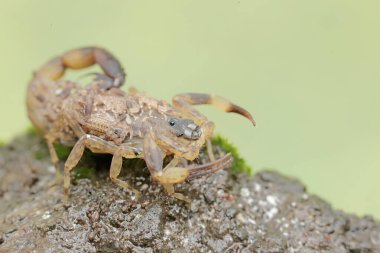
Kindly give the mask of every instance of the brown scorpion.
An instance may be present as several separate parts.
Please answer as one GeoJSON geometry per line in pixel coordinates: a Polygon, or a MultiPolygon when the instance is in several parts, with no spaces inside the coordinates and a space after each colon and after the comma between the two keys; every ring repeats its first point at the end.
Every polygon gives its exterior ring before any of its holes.
{"type": "Polygon", "coordinates": [[[96,47],[88,47],[71,50],[58,57],[54,58],[35,72],[27,90],[27,107],[28,115],[34,126],[46,139],[52,162],[56,167],[57,173],[59,160],[53,144],[57,142],[74,147],[64,165],[64,173],[63,178],[65,196],[69,194],[70,178],[70,172],[78,163],[86,147],[95,153],[107,153],[113,155],[110,167],[110,178],[116,184],[135,193],[138,198],[140,192],[133,188],[126,182],[118,179],[122,166],[122,158],[139,158],[144,159],[153,179],[159,182],[171,196],[189,202],[190,200],[181,194],[175,192],[173,184],[182,182],[188,179],[205,175],[230,166],[233,159],[231,154],[227,154],[217,160],[213,157],[210,140],[214,129],[214,124],[203,115],[192,107],[192,105],[211,104],[226,112],[234,112],[242,115],[247,118],[255,125],[254,121],[249,112],[221,97],[206,94],[192,93],[179,94],[173,98],[172,105],[162,100],[154,99],[134,89],[127,94],[119,88],[125,81],[125,73],[119,62],[114,56],[104,49],[96,47]],[[96,75],[95,80],[84,87],[74,82],[60,79],[67,68],[72,69],[81,69],[98,63],[104,73],[96,75]],[[181,166],[186,160],[192,161],[198,157],[200,150],[206,143],[211,162],[202,165],[192,166],[181,166]],[[164,159],[168,156],[172,156],[172,160],[164,167],[164,159]]]}

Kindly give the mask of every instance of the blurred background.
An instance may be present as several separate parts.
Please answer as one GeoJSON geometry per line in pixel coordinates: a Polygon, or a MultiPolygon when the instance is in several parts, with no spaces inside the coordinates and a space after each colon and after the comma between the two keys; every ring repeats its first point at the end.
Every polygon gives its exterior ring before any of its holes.
{"type": "Polygon", "coordinates": [[[380,219],[380,98],[380,28],[379,1],[331,0],[308,1],[302,0],[192,0],[128,1],[124,0],[58,1],[42,0],[28,1],[1,0],[0,13],[0,139],[6,141],[21,133],[30,125],[25,108],[25,90],[33,71],[53,56],[75,47],[94,45],[105,47],[118,57],[128,73],[127,86],[133,85],[155,97],[169,99],[175,94],[188,91],[214,93],[228,98],[249,110],[259,125],[255,128],[245,119],[236,115],[223,113],[205,106],[199,108],[217,124],[217,131],[233,142],[256,171],[267,168],[274,169],[302,180],[311,192],[319,195],[332,203],[334,207],[358,214],[372,214],[380,219]]]}

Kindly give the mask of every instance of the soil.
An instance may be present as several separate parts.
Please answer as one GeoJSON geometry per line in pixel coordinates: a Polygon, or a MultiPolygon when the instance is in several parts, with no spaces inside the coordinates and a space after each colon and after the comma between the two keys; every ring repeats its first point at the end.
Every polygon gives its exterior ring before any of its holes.
{"type": "Polygon", "coordinates": [[[305,186],[300,182],[272,171],[262,171],[251,177],[244,174],[234,175],[225,170],[176,186],[177,191],[193,199],[190,205],[168,196],[159,185],[151,180],[143,162],[126,162],[122,179],[127,180],[143,193],[139,200],[131,193],[114,185],[107,176],[110,157],[90,155],[80,163],[82,168],[95,168],[94,173],[79,169],[73,176],[70,199],[65,200],[61,182],[54,185],[55,179],[54,167],[50,163],[44,140],[32,134],[27,134],[15,139],[12,143],[0,148],[0,252],[261,252],[349,252],[353,253],[366,252],[380,252],[380,223],[370,216],[360,217],[335,210],[325,201],[306,192],[305,186]]]}

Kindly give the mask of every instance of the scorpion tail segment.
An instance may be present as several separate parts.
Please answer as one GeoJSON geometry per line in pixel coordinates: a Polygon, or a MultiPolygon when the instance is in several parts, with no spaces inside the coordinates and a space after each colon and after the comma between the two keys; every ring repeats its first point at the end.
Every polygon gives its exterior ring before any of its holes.
{"type": "Polygon", "coordinates": [[[35,73],[35,77],[38,78],[44,78],[48,79],[55,80],[59,79],[64,74],[65,68],[62,63],[61,59],[58,57],[56,57],[51,60],[43,66],[37,71],[35,73]]]}
{"type": "Polygon", "coordinates": [[[197,105],[206,104],[210,104],[218,108],[223,111],[228,112],[232,112],[237,113],[247,118],[251,121],[254,126],[257,126],[252,116],[248,111],[243,108],[239,106],[234,104],[228,100],[222,97],[207,94],[197,93],[183,93],[185,94],[180,94],[176,96],[173,100],[173,104],[179,106],[184,106],[184,104],[197,105]]]}
{"type": "Polygon", "coordinates": [[[63,75],[66,68],[75,69],[80,69],[88,67],[92,65],[97,64],[101,67],[105,74],[113,80],[113,86],[118,87],[122,85],[125,79],[125,75],[124,71],[119,62],[114,56],[104,49],[100,48],[92,47],[88,47],[86,48],[81,48],[72,50],[67,52],[61,56],[55,58],[50,61],[36,72],[36,77],[45,78],[56,80],[60,78],[63,75]]]}
{"type": "Polygon", "coordinates": [[[189,168],[190,176],[186,179],[189,180],[189,181],[199,177],[201,177],[215,172],[221,170],[228,168],[232,165],[233,161],[233,157],[232,157],[231,153],[229,153],[227,154],[221,158],[213,162],[191,168],[189,168]]]}
{"type": "Polygon", "coordinates": [[[114,86],[119,87],[123,84],[125,79],[126,75],[120,63],[112,54],[105,50],[100,48],[94,48],[94,56],[96,61],[100,66],[106,75],[107,75],[113,79],[114,79],[114,86]]]}

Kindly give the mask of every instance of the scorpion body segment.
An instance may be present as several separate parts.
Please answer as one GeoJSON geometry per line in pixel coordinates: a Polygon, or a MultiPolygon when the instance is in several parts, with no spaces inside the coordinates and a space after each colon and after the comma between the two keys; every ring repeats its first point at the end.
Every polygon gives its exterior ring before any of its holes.
{"type": "Polygon", "coordinates": [[[195,93],[187,93],[174,96],[172,104],[146,96],[145,94],[132,89],[128,94],[120,89],[125,79],[125,74],[121,65],[109,52],[101,48],[89,47],[72,50],[52,60],[35,72],[34,76],[28,87],[27,100],[28,115],[37,130],[43,134],[47,142],[52,161],[57,167],[58,159],[53,143],[59,142],[73,147],[64,167],[64,191],[68,194],[70,183],[70,172],[80,160],[86,147],[95,153],[108,153],[113,155],[110,171],[110,179],[119,186],[132,191],[138,196],[140,193],[118,178],[122,165],[122,158],[140,158],[145,160],[152,177],[162,185],[170,195],[182,200],[189,201],[186,197],[179,193],[175,193],[173,184],[182,182],[187,179],[198,177],[230,166],[232,162],[232,156],[228,154],[217,160],[204,165],[189,167],[183,165],[185,160],[191,161],[198,157],[200,149],[206,144],[210,143],[214,128],[214,124],[191,106],[201,104],[211,104],[227,112],[233,112],[243,115],[255,124],[250,114],[242,108],[221,97],[195,93]],[[96,79],[85,87],[73,82],[60,79],[67,68],[78,69],[87,67],[97,63],[105,73],[97,75],[96,79]],[[164,167],[163,161],[166,156],[173,156],[172,160],[164,167]]]}

